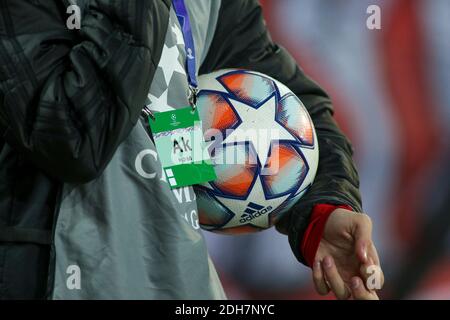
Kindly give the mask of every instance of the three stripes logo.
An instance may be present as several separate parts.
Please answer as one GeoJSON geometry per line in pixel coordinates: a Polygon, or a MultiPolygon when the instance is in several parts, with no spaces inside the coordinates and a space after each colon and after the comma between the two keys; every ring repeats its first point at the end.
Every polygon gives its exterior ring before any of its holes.
{"type": "Polygon", "coordinates": [[[242,215],[240,221],[240,223],[245,223],[250,221],[254,219],[271,211],[273,208],[270,206],[265,207],[255,203],[251,202],[250,202],[242,215]]]}

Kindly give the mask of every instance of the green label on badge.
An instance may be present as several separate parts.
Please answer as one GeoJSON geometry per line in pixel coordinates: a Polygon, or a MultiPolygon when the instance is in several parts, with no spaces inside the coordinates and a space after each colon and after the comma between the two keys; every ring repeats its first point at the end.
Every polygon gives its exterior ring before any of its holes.
{"type": "Polygon", "coordinates": [[[149,119],[150,124],[158,153],[168,181],[172,189],[211,181],[217,178],[204,142],[202,128],[198,112],[190,107],[155,114],[155,119],[149,119]]]}

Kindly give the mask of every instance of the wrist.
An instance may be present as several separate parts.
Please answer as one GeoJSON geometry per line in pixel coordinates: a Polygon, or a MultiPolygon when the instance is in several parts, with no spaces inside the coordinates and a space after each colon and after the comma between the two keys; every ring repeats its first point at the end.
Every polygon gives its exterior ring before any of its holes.
{"type": "Polygon", "coordinates": [[[317,251],[324,232],[326,223],[329,217],[335,210],[340,208],[349,210],[353,211],[352,207],[346,205],[318,204],[313,207],[309,224],[304,234],[300,245],[300,249],[303,256],[308,266],[312,267],[315,257],[317,251]]]}

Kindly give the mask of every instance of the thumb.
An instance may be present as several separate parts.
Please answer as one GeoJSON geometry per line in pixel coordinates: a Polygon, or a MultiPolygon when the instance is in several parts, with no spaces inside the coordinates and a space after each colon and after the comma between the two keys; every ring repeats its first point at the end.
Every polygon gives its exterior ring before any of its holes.
{"type": "Polygon", "coordinates": [[[353,225],[354,223],[354,228],[355,246],[356,254],[361,263],[364,264],[368,263],[368,250],[372,242],[372,223],[370,218],[365,214],[359,214],[355,215],[353,225]]]}

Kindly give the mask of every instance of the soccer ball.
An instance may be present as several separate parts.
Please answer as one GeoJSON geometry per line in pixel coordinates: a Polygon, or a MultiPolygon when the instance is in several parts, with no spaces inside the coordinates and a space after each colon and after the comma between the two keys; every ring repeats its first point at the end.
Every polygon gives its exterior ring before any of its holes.
{"type": "Polygon", "coordinates": [[[251,233],[269,228],[278,222],[280,217],[292,207],[312,185],[318,167],[318,142],[312,121],[302,102],[286,86],[274,79],[258,72],[232,69],[219,71],[199,77],[200,89],[197,104],[209,152],[217,174],[217,179],[211,182],[195,186],[200,224],[203,229],[220,233],[233,234],[251,233]]]}

